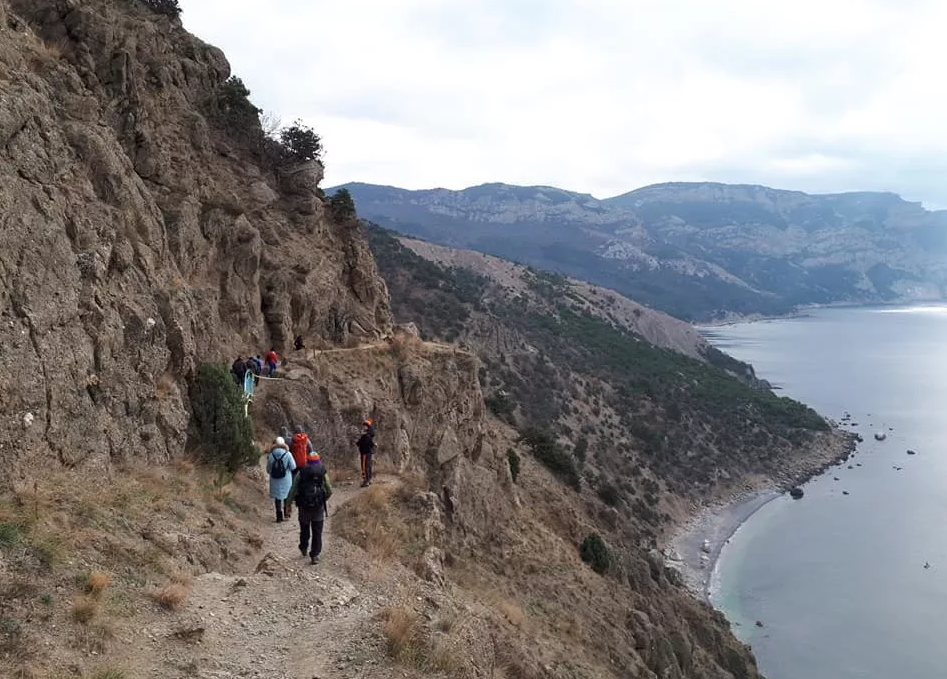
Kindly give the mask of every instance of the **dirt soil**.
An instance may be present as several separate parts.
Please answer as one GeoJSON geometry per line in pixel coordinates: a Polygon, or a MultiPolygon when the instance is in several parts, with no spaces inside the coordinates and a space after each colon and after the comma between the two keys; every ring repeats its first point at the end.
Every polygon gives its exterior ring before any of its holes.
{"type": "MultiPolygon", "coordinates": [[[[336,483],[330,505],[321,563],[314,565],[298,551],[298,524],[295,516],[278,525],[269,505],[260,505],[252,518],[264,536],[261,550],[233,574],[205,573],[193,579],[185,606],[160,618],[148,611],[126,621],[117,637],[130,652],[116,665],[134,667],[134,677],[227,679],[231,677],[266,677],[270,679],[306,679],[336,677],[403,677],[401,669],[395,670],[389,661],[379,623],[381,611],[390,603],[390,593],[399,591],[399,568],[391,567],[380,582],[362,550],[332,534],[333,515],[361,490],[356,482],[336,483]]],[[[398,484],[396,477],[378,478],[376,484],[398,484]]]]}

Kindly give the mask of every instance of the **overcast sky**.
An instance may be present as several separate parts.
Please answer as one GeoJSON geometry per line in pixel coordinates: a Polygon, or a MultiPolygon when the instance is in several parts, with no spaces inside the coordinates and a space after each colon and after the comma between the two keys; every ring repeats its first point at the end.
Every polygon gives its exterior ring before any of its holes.
{"type": "Polygon", "coordinates": [[[259,108],[279,113],[285,123],[300,117],[324,138],[328,186],[353,180],[415,188],[458,188],[490,181],[552,185],[604,197],[656,182],[703,180],[753,183],[818,192],[846,190],[891,190],[930,206],[947,207],[947,2],[938,0],[495,0],[181,0],[185,27],[224,50],[259,108]]]}

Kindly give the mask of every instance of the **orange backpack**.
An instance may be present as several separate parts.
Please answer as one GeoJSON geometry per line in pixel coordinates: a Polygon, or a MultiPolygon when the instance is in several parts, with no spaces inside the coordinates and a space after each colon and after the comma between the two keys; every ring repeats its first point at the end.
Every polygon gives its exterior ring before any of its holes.
{"type": "Polygon", "coordinates": [[[293,437],[291,445],[291,451],[295,462],[298,468],[302,468],[306,466],[307,462],[308,444],[308,435],[305,433],[296,433],[293,437]]]}

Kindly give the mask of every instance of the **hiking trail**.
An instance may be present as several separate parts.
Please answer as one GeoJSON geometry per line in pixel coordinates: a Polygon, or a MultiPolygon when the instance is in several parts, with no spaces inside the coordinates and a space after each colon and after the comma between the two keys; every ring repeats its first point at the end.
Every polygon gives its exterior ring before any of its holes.
{"type": "MultiPolygon", "coordinates": [[[[140,615],[140,627],[131,619],[120,639],[128,642],[137,677],[219,679],[263,677],[270,679],[327,679],[331,677],[402,677],[404,671],[392,667],[386,654],[385,640],[378,632],[377,615],[390,601],[391,588],[373,578],[359,577],[357,585],[349,575],[371,568],[364,551],[332,533],[333,516],[362,490],[356,482],[334,484],[324,531],[321,562],[313,566],[298,550],[299,530],[295,506],[292,518],[276,524],[271,501],[261,492],[259,507],[255,507],[254,525],[264,537],[263,546],[244,559],[237,574],[205,573],[193,579],[187,601],[178,611],[140,615]]],[[[398,484],[397,477],[378,475],[374,484],[398,484]]]]}

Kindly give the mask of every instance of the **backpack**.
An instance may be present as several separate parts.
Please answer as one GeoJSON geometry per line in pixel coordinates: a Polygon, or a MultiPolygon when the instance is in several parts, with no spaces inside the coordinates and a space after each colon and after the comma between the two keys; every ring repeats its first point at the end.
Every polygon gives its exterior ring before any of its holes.
{"type": "Polygon", "coordinates": [[[292,437],[291,451],[295,461],[301,466],[305,465],[306,458],[308,451],[308,435],[305,433],[297,433],[292,437]]]}
{"type": "Polygon", "coordinates": [[[270,477],[278,479],[284,478],[286,474],[286,466],[284,461],[285,453],[284,451],[279,458],[274,458],[271,467],[270,477]]]}
{"type": "Polygon", "coordinates": [[[297,504],[300,508],[313,509],[324,507],[328,499],[324,482],[324,475],[315,473],[308,474],[300,479],[300,487],[297,494],[297,504]]]}

